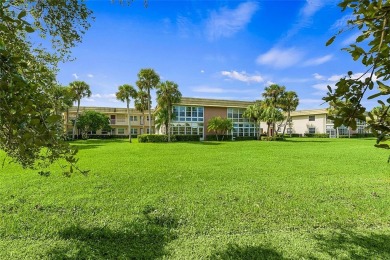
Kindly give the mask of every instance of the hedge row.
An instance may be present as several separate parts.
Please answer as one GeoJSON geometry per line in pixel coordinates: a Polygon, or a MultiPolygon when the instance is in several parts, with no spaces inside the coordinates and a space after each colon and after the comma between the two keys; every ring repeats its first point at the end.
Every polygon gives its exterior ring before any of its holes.
{"type": "MultiPolygon", "coordinates": [[[[148,134],[144,134],[142,135],[138,135],[138,142],[141,143],[147,143],[145,142],[151,143],[168,142],[168,136],[166,135],[148,134]]],[[[171,142],[177,142],[177,141],[181,142],[194,141],[198,141],[200,140],[200,136],[196,135],[171,135],[171,142]]]]}
{"type": "Polygon", "coordinates": [[[304,137],[308,137],[321,138],[329,138],[329,135],[327,134],[322,134],[316,133],[318,134],[312,134],[306,133],[305,132],[304,137]]]}
{"type": "MultiPolygon", "coordinates": [[[[128,135],[88,135],[88,139],[127,139],[128,137],[128,135]]],[[[75,139],[83,139],[82,135],[77,135],[76,134],[75,139]]],[[[67,135],[66,138],[66,140],[72,140],[72,135],[67,135]]],[[[131,135],[132,138],[137,138],[137,135],[131,135]]]]}

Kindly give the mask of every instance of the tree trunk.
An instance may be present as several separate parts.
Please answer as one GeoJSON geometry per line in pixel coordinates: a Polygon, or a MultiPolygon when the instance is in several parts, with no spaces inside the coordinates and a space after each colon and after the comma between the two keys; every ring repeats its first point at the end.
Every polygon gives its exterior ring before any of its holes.
{"type": "Polygon", "coordinates": [[[267,136],[270,137],[270,124],[272,123],[267,123],[267,136]]]}
{"type": "Polygon", "coordinates": [[[257,140],[261,140],[261,122],[259,122],[258,125],[258,135],[257,140]]]}
{"type": "Polygon", "coordinates": [[[171,142],[171,136],[170,129],[171,113],[171,109],[169,104],[168,107],[168,129],[167,127],[168,135],[168,142],[171,142]]]}
{"type": "Polygon", "coordinates": [[[127,99],[127,107],[128,123],[129,139],[130,144],[132,142],[131,137],[131,125],[130,116],[130,112],[129,105],[130,101],[131,100],[127,99]]]}
{"type": "Polygon", "coordinates": [[[80,101],[80,99],[78,99],[77,106],[76,118],[74,122],[73,130],[73,134],[72,138],[75,139],[75,135],[77,127],[78,126],[76,126],[79,115],[80,101]]]}
{"type": "Polygon", "coordinates": [[[150,100],[151,96],[150,98],[150,88],[148,88],[148,111],[149,121],[148,119],[149,123],[148,125],[149,129],[149,134],[151,134],[151,113],[150,100]]]}
{"type": "Polygon", "coordinates": [[[290,118],[290,111],[288,111],[288,116],[287,117],[286,124],[284,126],[283,133],[282,134],[283,139],[284,137],[284,136],[287,124],[289,124],[290,118]]]}

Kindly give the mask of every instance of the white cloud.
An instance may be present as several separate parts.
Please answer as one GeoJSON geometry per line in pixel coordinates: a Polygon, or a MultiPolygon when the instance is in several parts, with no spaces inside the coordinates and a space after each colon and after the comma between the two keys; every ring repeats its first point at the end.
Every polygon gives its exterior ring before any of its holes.
{"type": "Polygon", "coordinates": [[[295,35],[302,29],[309,26],[312,22],[311,21],[311,17],[315,15],[316,12],[322,8],[324,4],[324,0],[306,0],[306,3],[300,11],[299,14],[298,20],[291,29],[287,32],[285,37],[281,41],[286,41],[290,38],[295,35]]]}
{"type": "Polygon", "coordinates": [[[206,71],[202,70],[201,69],[200,73],[204,73],[206,71]]]}
{"type": "Polygon", "coordinates": [[[95,99],[91,98],[84,98],[83,100],[87,102],[95,102],[95,99]]]}
{"type": "Polygon", "coordinates": [[[320,83],[321,84],[316,84],[312,86],[314,88],[318,90],[325,91],[327,92],[328,90],[327,86],[329,85],[333,90],[335,87],[335,85],[334,84],[320,83]]]}
{"type": "Polygon", "coordinates": [[[266,84],[266,86],[269,86],[275,84],[277,83],[271,81],[267,81],[266,84]]]}
{"type": "Polygon", "coordinates": [[[212,40],[217,39],[223,37],[229,37],[233,35],[244,28],[250,21],[255,12],[258,10],[258,4],[255,2],[246,2],[241,4],[235,9],[231,9],[223,8],[216,12],[217,11],[211,12],[210,16],[206,22],[206,33],[209,39],[212,40]]]}
{"type": "Polygon", "coordinates": [[[203,93],[217,94],[224,93],[256,93],[259,91],[256,89],[227,89],[218,87],[200,86],[196,86],[191,88],[192,92],[203,93]]]}
{"type": "Polygon", "coordinates": [[[283,83],[304,83],[308,82],[312,80],[311,78],[291,78],[285,77],[287,78],[281,78],[281,79],[277,81],[283,83]]]}
{"type": "Polygon", "coordinates": [[[339,75],[332,75],[332,76],[328,78],[328,81],[334,82],[339,81],[339,79],[344,77],[346,75],[341,74],[339,75]]]}
{"type": "Polygon", "coordinates": [[[102,95],[100,94],[92,94],[91,97],[94,98],[102,98],[102,95]]]}
{"type": "Polygon", "coordinates": [[[72,75],[76,80],[79,79],[79,76],[75,73],[72,74],[72,75]]]}
{"type": "Polygon", "coordinates": [[[224,76],[228,77],[228,78],[240,81],[249,83],[250,82],[262,82],[265,80],[259,75],[250,75],[248,74],[244,71],[240,72],[234,71],[223,71],[220,73],[224,76]]]}
{"type": "Polygon", "coordinates": [[[348,14],[337,20],[331,27],[332,30],[336,30],[345,29],[348,25],[347,21],[355,19],[355,16],[351,14],[348,14]]]}
{"type": "Polygon", "coordinates": [[[303,65],[306,66],[313,66],[320,65],[329,61],[333,58],[333,55],[326,55],[324,56],[312,59],[307,60],[303,65]]]}
{"type": "Polygon", "coordinates": [[[95,76],[92,74],[87,74],[87,77],[92,78],[95,76]]]}
{"type": "Polygon", "coordinates": [[[209,93],[222,93],[225,91],[221,88],[212,87],[204,86],[198,86],[200,87],[196,87],[192,88],[192,91],[196,92],[209,93]]]}
{"type": "Polygon", "coordinates": [[[267,52],[263,54],[260,55],[256,60],[257,64],[268,65],[277,68],[285,68],[290,67],[296,64],[300,61],[302,60],[303,54],[302,52],[297,50],[294,48],[284,49],[276,48],[272,48],[267,52]]]}
{"type": "Polygon", "coordinates": [[[320,80],[326,79],[325,78],[325,77],[317,73],[314,73],[313,75],[315,79],[320,80]]]}

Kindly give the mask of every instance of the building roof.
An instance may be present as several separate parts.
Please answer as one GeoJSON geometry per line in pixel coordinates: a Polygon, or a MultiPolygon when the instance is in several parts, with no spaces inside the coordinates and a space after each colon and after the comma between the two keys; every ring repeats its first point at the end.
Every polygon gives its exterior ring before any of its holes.
{"type": "Polygon", "coordinates": [[[199,98],[181,97],[181,102],[176,105],[180,105],[195,106],[216,107],[224,107],[241,108],[245,108],[255,103],[254,101],[243,101],[231,100],[211,99],[199,98]]]}
{"type": "Polygon", "coordinates": [[[309,110],[300,110],[291,112],[291,116],[298,116],[311,115],[328,114],[327,109],[313,109],[309,110]]]}
{"type": "MultiPolygon", "coordinates": [[[[98,107],[84,106],[80,106],[80,112],[93,110],[98,112],[105,113],[127,113],[127,108],[122,108],[104,107],[98,107]]],[[[72,106],[74,107],[69,108],[69,112],[71,112],[72,113],[77,111],[77,106],[72,106]]],[[[140,113],[139,111],[134,108],[130,108],[131,113],[137,112],[140,113]]],[[[145,114],[149,113],[148,112],[146,109],[145,114]]],[[[153,108],[151,111],[153,112],[153,108]]]]}

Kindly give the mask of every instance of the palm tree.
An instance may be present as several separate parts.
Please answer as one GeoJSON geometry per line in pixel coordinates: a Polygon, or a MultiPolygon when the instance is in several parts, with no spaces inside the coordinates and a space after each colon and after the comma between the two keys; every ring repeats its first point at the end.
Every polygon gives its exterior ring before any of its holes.
{"type": "Polygon", "coordinates": [[[262,95],[269,103],[269,104],[278,108],[281,106],[280,102],[281,98],[284,94],[285,90],[285,87],[284,86],[280,86],[276,84],[272,84],[264,89],[265,90],[262,95]]]}
{"type": "Polygon", "coordinates": [[[130,113],[130,109],[129,107],[131,98],[135,99],[137,96],[137,92],[132,85],[125,84],[118,87],[118,92],[116,92],[116,98],[121,101],[124,102],[126,101],[127,109],[128,125],[129,137],[129,141],[131,144],[131,126],[130,113]]]}
{"type": "Polygon", "coordinates": [[[244,117],[249,119],[253,121],[258,124],[258,131],[257,138],[259,141],[261,134],[260,132],[261,126],[260,127],[261,121],[261,115],[263,111],[262,110],[262,101],[258,100],[260,101],[256,101],[255,104],[251,105],[247,107],[243,114],[244,117]]]}
{"type": "Polygon", "coordinates": [[[171,81],[166,81],[159,84],[157,92],[156,91],[157,96],[158,106],[162,108],[165,108],[168,112],[168,130],[167,128],[168,136],[168,142],[170,142],[170,134],[171,136],[170,125],[171,121],[173,104],[175,103],[179,103],[181,99],[182,95],[178,88],[177,84],[171,81]]]}
{"type": "MultiPolygon", "coordinates": [[[[285,88],[284,86],[280,86],[276,84],[273,84],[265,88],[265,90],[262,95],[265,99],[264,101],[266,107],[272,107],[276,109],[281,109],[282,106],[281,101],[283,96],[285,92],[285,88]]],[[[273,135],[275,135],[275,130],[276,121],[272,121],[273,129],[273,135]]],[[[270,113],[273,114],[275,113],[270,113]]]]}
{"type": "MultiPolygon", "coordinates": [[[[157,130],[160,130],[164,125],[165,129],[164,134],[167,134],[168,124],[169,124],[168,111],[166,108],[157,107],[154,113],[155,121],[155,126],[157,130]]],[[[172,114],[171,119],[172,120],[176,119],[175,118],[175,114],[172,114]]]]}
{"type": "Polygon", "coordinates": [[[83,81],[74,81],[69,84],[69,86],[73,97],[73,101],[77,101],[77,108],[76,119],[74,123],[73,129],[73,133],[72,137],[73,139],[75,138],[76,128],[76,123],[78,119],[79,115],[80,102],[81,98],[86,97],[90,97],[92,93],[88,84],[83,81]]]}
{"type": "Polygon", "coordinates": [[[142,135],[144,132],[145,114],[145,110],[147,110],[148,104],[148,99],[150,104],[150,100],[147,93],[141,90],[139,90],[135,99],[134,102],[136,110],[142,113],[142,122],[140,122],[142,125],[142,135]]]}
{"type": "Polygon", "coordinates": [[[269,138],[271,136],[270,131],[270,126],[273,125],[273,135],[274,137],[276,133],[275,128],[275,122],[282,121],[284,120],[284,116],[280,109],[273,107],[275,106],[270,106],[266,103],[262,103],[264,104],[263,109],[261,115],[261,120],[266,122],[267,124],[267,134],[269,138]]]}
{"type": "Polygon", "coordinates": [[[291,127],[291,112],[296,110],[296,109],[299,104],[299,99],[297,94],[293,91],[289,91],[285,92],[281,99],[281,102],[282,110],[287,113],[287,116],[286,123],[284,126],[283,132],[282,136],[284,137],[285,132],[287,124],[289,124],[289,127],[291,127]]]}
{"type": "Polygon", "coordinates": [[[141,90],[146,92],[148,96],[147,103],[148,101],[147,106],[149,118],[149,133],[151,133],[151,97],[150,93],[151,89],[152,89],[156,88],[160,81],[160,78],[158,74],[152,69],[148,68],[149,69],[141,69],[139,73],[138,74],[138,80],[136,84],[139,88],[141,90]]]}

